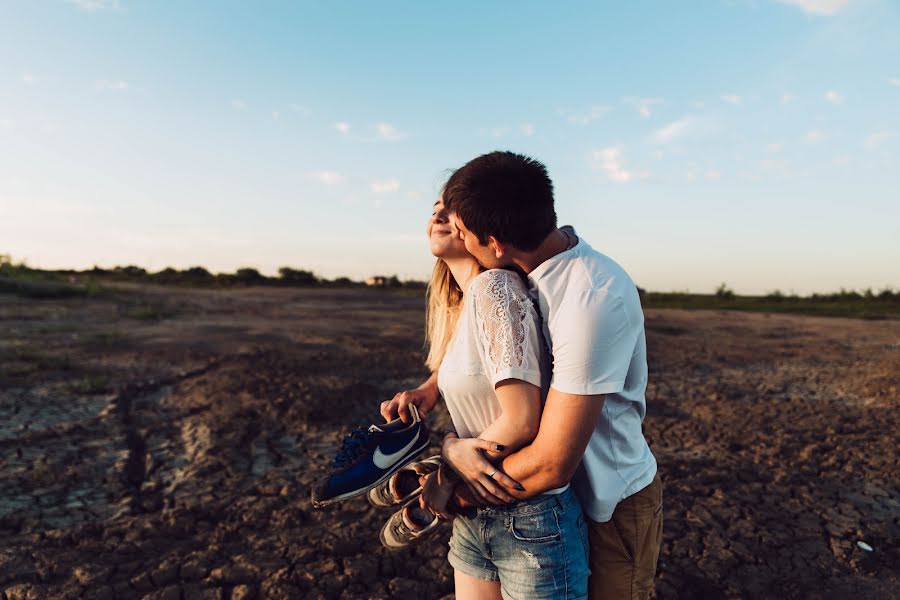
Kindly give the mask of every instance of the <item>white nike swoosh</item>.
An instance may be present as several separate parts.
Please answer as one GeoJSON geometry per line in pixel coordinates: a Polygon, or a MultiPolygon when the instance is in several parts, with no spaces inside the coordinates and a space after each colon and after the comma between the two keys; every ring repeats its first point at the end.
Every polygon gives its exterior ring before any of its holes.
{"type": "Polygon", "coordinates": [[[376,448],[372,458],[374,464],[381,469],[386,469],[392,466],[395,462],[401,458],[414,446],[418,439],[419,435],[417,433],[405,447],[391,454],[385,454],[381,451],[380,446],[376,448]]]}

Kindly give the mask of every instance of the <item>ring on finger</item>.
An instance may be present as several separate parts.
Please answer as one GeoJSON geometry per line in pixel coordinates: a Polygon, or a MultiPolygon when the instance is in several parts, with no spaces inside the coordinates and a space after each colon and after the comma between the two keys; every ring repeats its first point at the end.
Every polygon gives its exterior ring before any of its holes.
{"type": "Polygon", "coordinates": [[[493,478],[493,477],[497,472],[500,469],[496,468],[491,472],[491,473],[487,475],[489,478],[493,478]]]}

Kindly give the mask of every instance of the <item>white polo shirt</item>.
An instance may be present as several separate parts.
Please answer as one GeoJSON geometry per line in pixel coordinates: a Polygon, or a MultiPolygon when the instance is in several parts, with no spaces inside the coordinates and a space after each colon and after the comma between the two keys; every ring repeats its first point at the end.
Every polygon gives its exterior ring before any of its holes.
{"type": "Polygon", "coordinates": [[[605,395],[603,410],[572,483],[586,513],[595,522],[608,522],[619,502],[649,485],[656,474],[657,464],[642,433],[642,422],[646,412],[647,363],[643,313],[635,283],[620,266],[579,239],[575,246],[545,261],[528,275],[532,294],[536,297],[543,316],[544,333],[550,347],[553,362],[550,386],[560,392],[583,395],[605,395]]]}

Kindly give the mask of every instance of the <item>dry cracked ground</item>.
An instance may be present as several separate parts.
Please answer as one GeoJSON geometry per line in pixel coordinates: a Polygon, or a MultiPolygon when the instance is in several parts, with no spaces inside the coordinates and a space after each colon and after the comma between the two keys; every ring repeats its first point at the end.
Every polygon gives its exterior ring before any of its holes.
{"type": "MultiPolygon", "coordinates": [[[[424,302],[417,297],[366,290],[249,289],[226,292],[139,287],[92,299],[36,301],[0,294],[0,600],[63,598],[230,599],[253,598],[440,598],[452,593],[452,573],[446,561],[448,531],[403,553],[382,550],[376,533],[388,515],[359,499],[321,510],[311,509],[308,485],[324,471],[344,432],[377,418],[377,403],[423,378],[421,339],[424,302]]],[[[665,536],[655,590],[658,598],[890,598],[900,591],[900,498],[898,454],[900,366],[900,322],[696,311],[646,311],[651,375],[645,432],[659,461],[665,487],[665,536]]],[[[431,418],[437,432],[446,413],[431,418]]]]}

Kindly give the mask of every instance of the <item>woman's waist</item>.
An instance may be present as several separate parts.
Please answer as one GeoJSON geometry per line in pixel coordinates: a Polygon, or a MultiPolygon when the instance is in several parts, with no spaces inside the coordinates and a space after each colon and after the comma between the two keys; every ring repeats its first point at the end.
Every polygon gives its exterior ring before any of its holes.
{"type": "Polygon", "coordinates": [[[460,511],[461,515],[471,518],[478,516],[520,516],[538,513],[557,507],[564,509],[579,501],[567,483],[565,486],[536,495],[530,498],[502,505],[494,505],[482,507],[476,507],[466,510],[460,511]]]}

